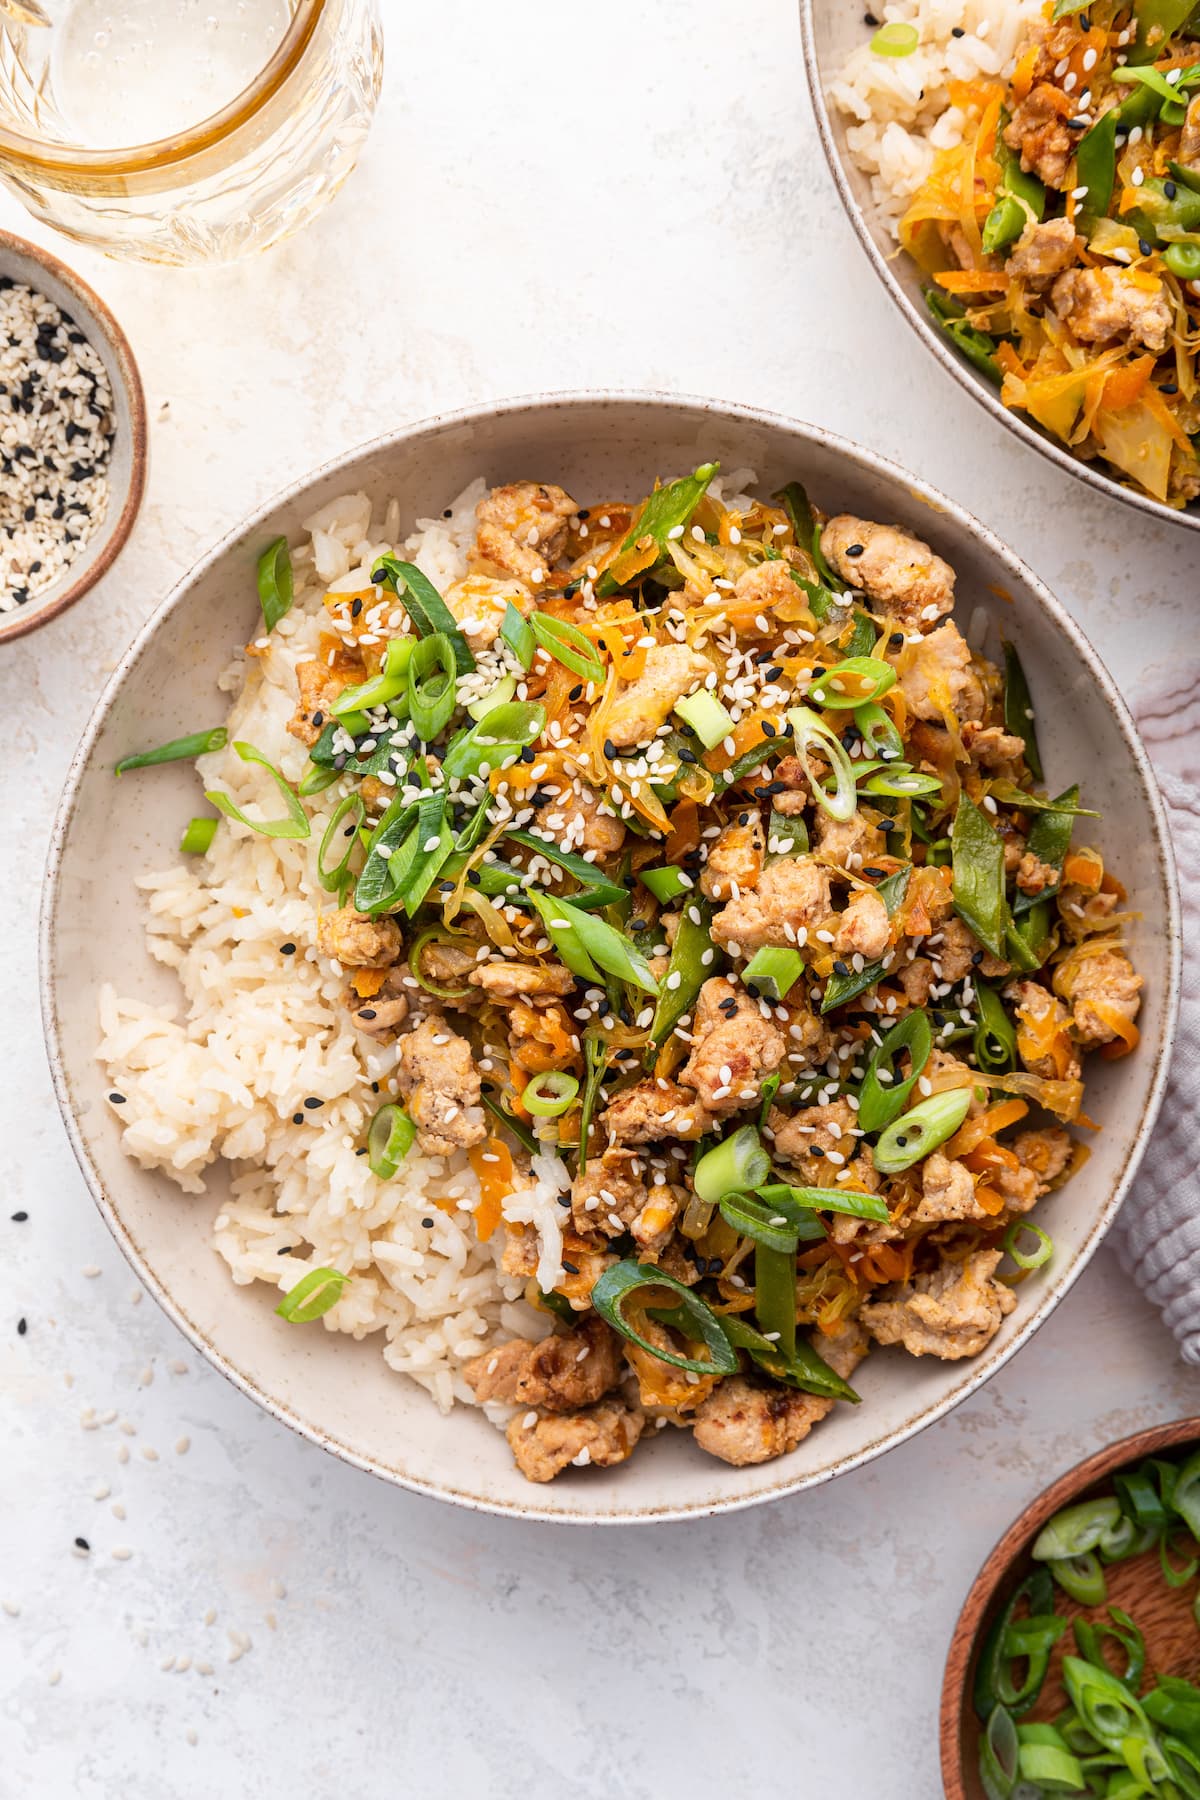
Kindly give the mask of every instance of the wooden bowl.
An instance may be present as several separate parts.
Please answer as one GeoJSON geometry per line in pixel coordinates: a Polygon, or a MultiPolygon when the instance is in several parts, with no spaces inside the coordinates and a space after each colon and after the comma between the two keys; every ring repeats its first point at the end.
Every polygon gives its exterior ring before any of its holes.
{"type": "MultiPolygon", "coordinates": [[[[1042,1526],[1063,1507],[1110,1491],[1113,1475],[1151,1455],[1200,1447],[1200,1418],[1192,1417],[1148,1429],[1097,1452],[1058,1479],[1025,1509],[988,1556],[965,1601],[947,1655],[940,1710],[941,1765],[946,1800],[987,1800],[978,1773],[978,1751],[982,1728],[971,1701],[978,1654],[998,1613],[1033,1566],[1029,1551],[1042,1526]]],[[[1108,1596],[1103,1607],[1083,1607],[1056,1588],[1055,1608],[1063,1617],[1103,1619],[1113,1603],[1128,1612],[1145,1634],[1148,1668],[1194,1680],[1200,1679],[1200,1639],[1192,1609],[1200,1584],[1194,1579],[1176,1590],[1166,1586],[1156,1547],[1106,1569],[1108,1596]]],[[[1069,1631],[1053,1652],[1047,1680],[1029,1718],[1051,1719],[1067,1702],[1061,1679],[1061,1656],[1074,1650],[1069,1631]]]]}
{"type": "Polygon", "coordinates": [[[147,476],[147,419],[143,389],[138,367],[128,340],[111,311],[86,282],[56,256],[35,244],[0,230],[0,273],[40,292],[73,319],[86,336],[107,372],[113,397],[115,432],[108,473],[111,494],[105,519],[86,546],[52,586],[12,612],[0,614],[0,644],[20,637],[67,611],[107,573],[127,541],[142,502],[147,476]]]}

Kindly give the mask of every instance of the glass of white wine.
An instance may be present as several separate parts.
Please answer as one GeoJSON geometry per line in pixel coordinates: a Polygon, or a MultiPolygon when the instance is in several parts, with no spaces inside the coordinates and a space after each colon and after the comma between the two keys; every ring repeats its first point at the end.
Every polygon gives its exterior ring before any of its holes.
{"type": "Polygon", "coordinates": [[[379,0],[0,0],[0,176],[37,218],[112,255],[174,264],[226,261],[265,247],[300,228],[331,198],[353,168],[371,123],[383,72],[379,0]]]}

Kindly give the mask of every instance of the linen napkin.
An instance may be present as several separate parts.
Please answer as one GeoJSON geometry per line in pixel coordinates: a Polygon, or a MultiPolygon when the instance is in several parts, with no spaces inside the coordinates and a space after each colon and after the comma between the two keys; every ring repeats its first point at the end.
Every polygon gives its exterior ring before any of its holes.
{"type": "Polygon", "coordinates": [[[1154,1134],[1110,1237],[1121,1261],[1141,1289],[1159,1307],[1187,1362],[1200,1364],[1200,1176],[1196,1145],[1197,1093],[1200,1088],[1200,982],[1195,974],[1200,956],[1200,669],[1193,667],[1139,710],[1139,724],[1166,802],[1180,881],[1183,927],[1183,990],[1179,1024],[1166,1095],[1154,1134]]]}

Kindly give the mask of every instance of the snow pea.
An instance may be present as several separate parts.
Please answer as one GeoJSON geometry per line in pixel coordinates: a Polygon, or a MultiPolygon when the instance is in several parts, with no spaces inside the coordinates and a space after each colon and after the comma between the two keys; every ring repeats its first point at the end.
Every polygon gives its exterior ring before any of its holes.
{"type": "Polygon", "coordinates": [[[983,811],[964,794],[960,798],[951,834],[954,908],[982,944],[997,957],[1003,957],[1005,933],[1005,875],[1003,842],[983,811]]]}
{"type": "Polygon", "coordinates": [[[1003,700],[1004,727],[1007,733],[1021,737],[1025,746],[1025,760],[1036,781],[1043,780],[1042,762],[1037,740],[1034,710],[1026,676],[1015,646],[1004,640],[1005,678],[1003,700]]]}
{"type": "Polygon", "coordinates": [[[710,932],[712,909],[707,902],[698,898],[689,901],[683,912],[672,947],[667,972],[658,990],[658,998],[650,1033],[651,1043],[660,1044],[673,1031],[680,1018],[693,1007],[702,985],[714,971],[716,959],[710,932]]]}
{"type": "Polygon", "coordinates": [[[999,131],[996,140],[995,153],[1001,169],[994,203],[984,223],[982,234],[982,249],[987,254],[999,252],[1018,238],[1030,221],[1040,222],[1045,211],[1046,194],[1044,185],[1038,178],[1022,169],[1019,156],[1010,151],[999,131]]]}
{"type": "MultiPolygon", "coordinates": [[[[718,463],[700,465],[691,476],[681,478],[655,490],[648,498],[635,518],[629,532],[621,545],[614,566],[647,535],[653,539],[660,555],[664,554],[672,531],[688,525],[697,506],[719,469],[718,463]]],[[[603,572],[595,584],[595,594],[605,599],[620,590],[622,583],[611,567],[603,572]]]]}
{"type": "Polygon", "coordinates": [[[996,342],[995,338],[971,325],[965,316],[965,309],[957,301],[931,287],[924,291],[924,297],[928,308],[938,326],[967,360],[997,386],[1002,385],[1003,373],[996,358],[996,342]]]}

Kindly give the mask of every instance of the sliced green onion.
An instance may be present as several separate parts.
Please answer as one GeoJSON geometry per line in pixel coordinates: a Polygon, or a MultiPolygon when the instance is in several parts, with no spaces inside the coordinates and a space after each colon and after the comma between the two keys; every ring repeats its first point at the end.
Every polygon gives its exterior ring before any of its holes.
{"type": "Polygon", "coordinates": [[[690,1289],[653,1266],[642,1266],[629,1259],[606,1268],[591,1292],[592,1308],[618,1333],[672,1366],[701,1374],[730,1374],[738,1372],[738,1358],[716,1315],[690,1289]],[[675,1299],[674,1316],[679,1322],[676,1328],[703,1342],[710,1355],[706,1361],[688,1358],[670,1351],[644,1337],[626,1320],[626,1309],[635,1296],[652,1296],[665,1288],[675,1299]]]}
{"type": "Polygon", "coordinates": [[[223,791],[206,791],[205,798],[226,816],[238,821],[262,836],[283,839],[307,839],[310,835],[310,826],[303,806],[296,792],[277,768],[253,746],[236,740],[233,747],[241,760],[259,765],[268,771],[284,799],[287,811],[284,818],[272,821],[251,820],[223,791]]]}
{"type": "Polygon", "coordinates": [[[735,730],[735,721],[713,692],[702,687],[694,693],[676,702],[673,711],[690,727],[706,750],[712,750],[735,730]]]}
{"type": "Polygon", "coordinates": [[[594,644],[578,627],[566,620],[536,611],[528,622],[536,644],[567,669],[584,679],[599,685],[604,681],[604,664],[594,644]]]}
{"type": "Polygon", "coordinates": [[[410,636],[392,638],[387,643],[378,674],[364,682],[342,689],[328,709],[333,716],[344,723],[347,715],[352,715],[392,701],[406,691],[409,668],[418,640],[410,636]]]}
{"type": "Polygon", "coordinates": [[[562,1071],[551,1071],[534,1074],[521,1094],[522,1105],[534,1116],[557,1117],[569,1109],[578,1095],[580,1083],[574,1076],[562,1071]]]}
{"type": "Polygon", "coordinates": [[[986,1800],[1011,1800],[1019,1773],[1019,1742],[1014,1721],[1006,1709],[997,1704],[988,1719],[979,1746],[979,1772],[986,1800]]]}
{"type": "Polygon", "coordinates": [[[886,1201],[880,1196],[837,1188],[823,1188],[777,1183],[758,1186],[755,1191],[764,1202],[786,1216],[793,1207],[809,1212],[833,1212],[887,1224],[890,1216],[886,1201]]]}
{"type": "Polygon", "coordinates": [[[909,1097],[932,1053],[932,1031],[927,1017],[923,1011],[914,1010],[892,1025],[872,1052],[861,1084],[857,1122],[861,1129],[869,1133],[883,1130],[904,1111],[909,1097]],[[910,1055],[910,1072],[906,1079],[896,1080],[896,1060],[902,1050],[908,1050],[910,1055]]]}
{"type": "Polygon", "coordinates": [[[852,818],[857,808],[856,776],[850,759],[836,734],[808,707],[790,709],[788,716],[794,734],[796,751],[815,799],[825,812],[839,822],[845,822],[852,818]],[[832,793],[814,773],[809,754],[814,747],[830,765],[833,782],[832,793]]]}
{"type": "Polygon", "coordinates": [[[383,1181],[393,1178],[415,1142],[417,1129],[410,1117],[398,1104],[388,1103],[378,1109],[371,1120],[367,1137],[368,1165],[375,1176],[383,1181]]]}
{"type": "Polygon", "coordinates": [[[133,770],[196,757],[224,748],[228,740],[226,727],[221,726],[205,731],[201,731],[167,743],[153,750],[134,754],[121,759],[115,766],[114,772],[118,777],[133,770]]]}
{"type": "Polygon", "coordinates": [[[639,869],[637,878],[662,905],[668,905],[683,894],[692,890],[693,882],[674,866],[639,869]]]}
{"type": "Polygon", "coordinates": [[[943,784],[939,777],[913,770],[906,765],[900,764],[873,774],[863,783],[864,791],[873,794],[901,798],[907,798],[941,792],[943,784]]]}
{"type": "Polygon", "coordinates": [[[474,725],[451,740],[441,766],[447,778],[463,779],[497,769],[518,756],[520,752],[539,737],[546,723],[545,707],[535,702],[506,702],[494,708],[474,725]]]}
{"type": "Polygon", "coordinates": [[[956,1132],[966,1117],[972,1100],[972,1089],[958,1088],[930,1096],[892,1122],[880,1137],[873,1151],[873,1160],[880,1173],[893,1174],[901,1172],[927,1156],[956,1132]]]}
{"type": "Polygon", "coordinates": [[[266,629],[269,634],[292,607],[294,594],[293,572],[287,539],[281,536],[272,542],[260,556],[257,566],[257,592],[266,629]]]}
{"type": "Polygon", "coordinates": [[[1049,1725],[1031,1724],[1018,1726],[1019,1752],[1019,1771],[1023,1780],[1032,1783],[1047,1795],[1057,1792],[1078,1794],[1084,1788],[1084,1774],[1079,1760],[1071,1753],[1055,1728],[1049,1725]]]}
{"type": "Polygon", "coordinates": [[[1185,1522],[1194,1537],[1200,1540],[1200,1450],[1189,1456],[1180,1469],[1172,1497],[1173,1508],[1185,1522]]]}
{"type": "Polygon", "coordinates": [[[477,947],[474,940],[463,933],[456,933],[441,925],[431,925],[419,934],[410,948],[407,961],[410,972],[419,986],[439,999],[449,1002],[462,1000],[480,991],[467,985],[452,988],[434,982],[425,973],[422,966],[423,951],[431,943],[454,946],[457,942],[469,946],[473,956],[477,947]]]}
{"type": "Polygon", "coordinates": [[[415,802],[406,802],[398,795],[390,804],[377,823],[368,844],[366,861],[356,884],[354,904],[359,912],[370,914],[391,894],[393,886],[391,863],[411,833],[417,809],[415,802]]]}
{"type": "MultiPolygon", "coordinates": [[[[824,1240],[824,1230],[816,1216],[806,1209],[793,1207],[788,1201],[773,1203],[754,1193],[731,1192],[724,1195],[719,1202],[720,1214],[732,1228],[761,1247],[794,1256],[800,1238],[815,1242],[824,1240]]],[[[792,1325],[794,1330],[794,1299],[795,1271],[793,1266],[791,1276],[793,1292],[792,1325]]]]}
{"type": "Polygon", "coordinates": [[[471,718],[481,722],[494,708],[512,701],[517,686],[515,676],[509,674],[504,676],[482,697],[468,704],[465,709],[471,718]]]}
{"type": "Polygon", "coordinates": [[[365,820],[366,808],[360,796],[355,792],[342,800],[333,813],[322,839],[317,858],[317,873],[322,886],[328,891],[336,891],[340,889],[356,847],[357,831],[365,820]],[[327,851],[340,838],[349,840],[339,861],[333,868],[327,867],[325,862],[327,851]],[[349,827],[342,826],[347,814],[354,814],[349,827]]]}
{"type": "Polygon", "coordinates": [[[1146,1649],[1144,1635],[1127,1613],[1116,1607],[1109,1609],[1109,1624],[1078,1618],[1072,1621],[1074,1635],[1081,1657],[1101,1668],[1109,1668],[1104,1652],[1104,1642],[1109,1639],[1125,1653],[1126,1667],[1116,1678],[1135,1696],[1140,1685],[1146,1659],[1146,1649]]]}
{"type": "Polygon", "coordinates": [[[786,947],[764,946],[755,952],[742,974],[743,985],[753,993],[761,992],[771,999],[782,1000],[800,977],[804,968],[804,960],[801,951],[786,947]]]}
{"type": "Polygon", "coordinates": [[[583,1034],[585,1075],[580,1117],[578,1159],[578,1173],[586,1171],[591,1122],[608,1064],[608,1043],[594,1030],[590,1029],[583,1034]]]}
{"type": "Polygon", "coordinates": [[[976,988],[978,1023],[975,1029],[973,1048],[977,1065],[989,1073],[1014,1067],[1016,1052],[1016,1029],[1005,1009],[999,993],[994,989],[979,982],[976,988]]]}
{"type": "Polygon", "coordinates": [[[181,837],[179,848],[182,853],[200,855],[206,853],[211,846],[218,824],[218,820],[208,817],[196,817],[189,821],[181,837]]]}
{"type": "Polygon", "coordinates": [[[743,1125],[702,1156],[696,1163],[692,1177],[693,1189],[699,1199],[710,1204],[718,1204],[726,1195],[746,1192],[758,1188],[767,1181],[770,1173],[770,1158],[754,1125],[743,1125]]]}
{"type": "Polygon", "coordinates": [[[499,633],[501,639],[512,652],[524,670],[531,668],[536,649],[536,641],[532,627],[520,610],[510,601],[506,606],[499,633]]]}
{"type": "Polygon", "coordinates": [[[896,684],[896,670],[887,662],[864,655],[848,657],[828,669],[808,688],[807,700],[826,710],[854,709],[876,702],[896,684]]]}
{"type": "Polygon", "coordinates": [[[1053,1253],[1053,1242],[1049,1235],[1037,1225],[1027,1220],[1018,1220],[1009,1225],[1003,1239],[1003,1247],[1020,1268],[1029,1271],[1043,1267],[1050,1259],[1053,1253]],[[1020,1242],[1022,1233],[1029,1233],[1035,1239],[1035,1248],[1031,1251],[1021,1249],[1020,1242]]]}
{"type": "Polygon", "coordinates": [[[372,581],[389,589],[400,598],[419,636],[445,635],[453,646],[456,673],[461,675],[475,670],[476,662],[454,616],[431,582],[416,565],[385,555],[372,572],[372,581]]]}
{"type": "Polygon", "coordinates": [[[335,1268],[322,1267],[308,1271],[288,1292],[275,1309],[277,1315],[292,1323],[306,1323],[321,1317],[335,1305],[350,1277],[335,1268]]]}
{"type": "Polygon", "coordinates": [[[433,741],[440,735],[453,713],[455,701],[455,664],[453,647],[449,638],[443,633],[435,633],[419,640],[407,663],[407,689],[410,714],[419,737],[425,742],[433,741]]]}
{"type": "Polygon", "coordinates": [[[1126,1740],[1137,1737],[1147,1740],[1153,1738],[1150,1723],[1140,1704],[1111,1673],[1079,1658],[1064,1656],[1062,1664],[1062,1678],[1070,1698],[1086,1727],[1103,1746],[1122,1757],[1126,1755],[1126,1740]]]}
{"type": "Polygon", "coordinates": [[[1098,1556],[1093,1552],[1085,1552],[1077,1556],[1050,1561],[1047,1565],[1056,1583],[1069,1595],[1084,1605],[1095,1606],[1103,1604],[1107,1596],[1106,1583],[1098,1556]]]}
{"type": "Polygon", "coordinates": [[[854,711],[854,722],[870,755],[891,761],[903,759],[904,754],[903,740],[893,721],[884,709],[874,702],[858,705],[854,711]]]}
{"type": "Polygon", "coordinates": [[[1105,1533],[1116,1526],[1121,1516],[1121,1508],[1118,1499],[1106,1497],[1076,1504],[1061,1510],[1046,1523],[1033,1544],[1031,1554],[1035,1561],[1052,1561],[1081,1554],[1094,1549],[1100,1542],[1105,1533]]]}
{"type": "Polygon", "coordinates": [[[316,796],[337,782],[342,772],[335,768],[312,765],[306,772],[297,787],[297,795],[303,798],[316,796]]]}
{"type": "Polygon", "coordinates": [[[389,886],[384,904],[389,908],[400,900],[410,918],[415,915],[454,847],[453,834],[445,821],[446,790],[440,789],[422,794],[417,806],[417,822],[389,865],[389,886]]]}
{"type": "Polygon", "coordinates": [[[914,25],[893,20],[879,28],[870,39],[869,49],[875,54],[892,58],[901,58],[912,54],[919,46],[919,32],[914,25]]]}
{"type": "Polygon", "coordinates": [[[1165,1535],[1159,1542],[1160,1567],[1167,1586],[1174,1589],[1187,1585],[1194,1577],[1200,1565],[1200,1559],[1190,1558],[1177,1567],[1171,1562],[1169,1535],[1165,1535]]]}
{"type": "Polygon", "coordinates": [[[599,970],[628,982],[655,997],[659,993],[658,984],[646,961],[619,932],[602,920],[575,907],[563,899],[549,896],[535,889],[529,889],[526,896],[542,919],[563,964],[581,978],[591,981],[599,980],[599,970]]]}
{"type": "Polygon", "coordinates": [[[1014,1710],[1028,1707],[1036,1696],[1019,1692],[1014,1685],[1010,1665],[1012,1659],[1007,1647],[1008,1632],[1019,1606],[1027,1601],[1031,1616],[1047,1616],[1053,1604],[1053,1586],[1048,1570],[1037,1566],[1013,1592],[997,1618],[988,1631],[977,1661],[973,1689],[973,1703],[979,1718],[985,1722],[998,1702],[1014,1710]]]}

